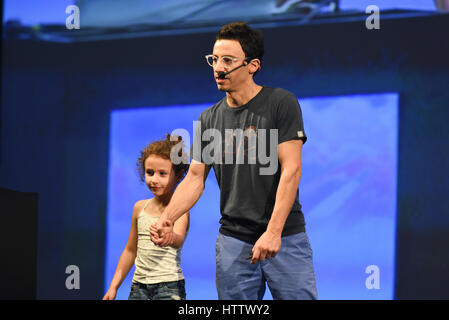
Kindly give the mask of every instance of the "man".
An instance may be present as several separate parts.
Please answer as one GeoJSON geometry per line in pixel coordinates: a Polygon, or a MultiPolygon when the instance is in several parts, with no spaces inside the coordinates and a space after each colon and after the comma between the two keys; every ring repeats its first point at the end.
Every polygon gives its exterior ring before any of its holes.
{"type": "Polygon", "coordinates": [[[260,69],[264,51],[263,38],[260,32],[252,29],[245,23],[232,23],[222,27],[217,36],[212,55],[205,56],[213,70],[218,89],[227,94],[223,99],[202,113],[199,120],[193,145],[193,158],[187,175],[178,187],[155,227],[158,231],[152,233],[152,240],[158,245],[167,245],[171,236],[167,228],[194,205],[202,194],[204,182],[212,165],[220,188],[221,225],[216,246],[216,282],[219,299],[263,299],[266,282],[274,299],[317,299],[317,294],[312,259],[312,251],[304,228],[305,222],[298,199],[298,186],[301,174],[301,148],[307,138],[304,132],[300,107],[296,98],[291,92],[278,88],[262,87],[254,82],[253,77],[260,69]],[[254,160],[255,148],[258,154],[254,160]]]}

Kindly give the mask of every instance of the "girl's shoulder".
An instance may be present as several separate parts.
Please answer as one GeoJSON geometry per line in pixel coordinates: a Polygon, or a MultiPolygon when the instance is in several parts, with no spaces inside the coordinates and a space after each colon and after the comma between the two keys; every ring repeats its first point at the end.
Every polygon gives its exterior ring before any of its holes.
{"type": "Polygon", "coordinates": [[[151,199],[142,199],[144,200],[139,200],[135,202],[134,206],[133,213],[135,216],[135,218],[138,218],[143,210],[146,208],[151,201],[151,199]]]}
{"type": "Polygon", "coordinates": [[[159,217],[161,213],[156,210],[154,206],[153,199],[155,198],[150,198],[152,199],[146,199],[137,201],[135,205],[135,210],[137,213],[137,218],[139,217],[143,214],[147,214],[148,216],[155,217],[159,217]]]}
{"type": "Polygon", "coordinates": [[[151,199],[142,199],[144,200],[139,200],[134,204],[134,208],[138,209],[142,209],[147,206],[150,201],[151,203],[151,199]]]}

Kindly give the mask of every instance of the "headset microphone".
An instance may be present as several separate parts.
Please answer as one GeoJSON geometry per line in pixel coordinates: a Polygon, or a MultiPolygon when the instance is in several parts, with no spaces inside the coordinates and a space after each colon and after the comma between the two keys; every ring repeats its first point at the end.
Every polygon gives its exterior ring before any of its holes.
{"type": "MultiPolygon", "coordinates": [[[[244,64],[243,64],[231,70],[232,71],[224,72],[222,71],[218,72],[218,74],[217,78],[220,79],[224,79],[227,75],[236,70],[249,64],[246,64],[248,63],[244,64]]],[[[245,61],[248,59],[250,58],[246,58],[245,61]]]]}
{"type": "Polygon", "coordinates": [[[218,74],[217,78],[220,79],[224,79],[225,77],[228,73],[226,72],[220,71],[218,74]]]}

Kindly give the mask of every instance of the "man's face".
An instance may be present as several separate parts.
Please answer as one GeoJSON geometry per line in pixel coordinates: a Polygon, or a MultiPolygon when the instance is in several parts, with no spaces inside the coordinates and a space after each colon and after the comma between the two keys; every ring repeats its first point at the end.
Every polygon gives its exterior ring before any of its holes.
{"type": "Polygon", "coordinates": [[[213,50],[213,55],[218,58],[217,62],[214,67],[214,76],[216,80],[217,86],[220,91],[225,91],[230,92],[236,90],[237,88],[251,77],[246,66],[238,69],[227,75],[226,75],[224,79],[219,79],[218,76],[220,72],[227,72],[245,63],[245,54],[240,44],[237,40],[216,40],[213,50]],[[229,61],[229,58],[234,58],[232,64],[227,64],[226,61],[229,61]]]}

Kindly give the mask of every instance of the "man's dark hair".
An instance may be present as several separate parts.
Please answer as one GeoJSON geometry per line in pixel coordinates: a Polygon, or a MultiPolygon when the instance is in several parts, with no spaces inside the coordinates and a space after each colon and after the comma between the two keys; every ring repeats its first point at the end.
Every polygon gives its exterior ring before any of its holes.
{"type": "Polygon", "coordinates": [[[238,40],[244,52],[246,57],[253,59],[259,59],[262,63],[262,59],[264,54],[264,41],[262,33],[258,30],[253,29],[245,22],[233,22],[222,27],[216,36],[216,40],[238,40]]]}

